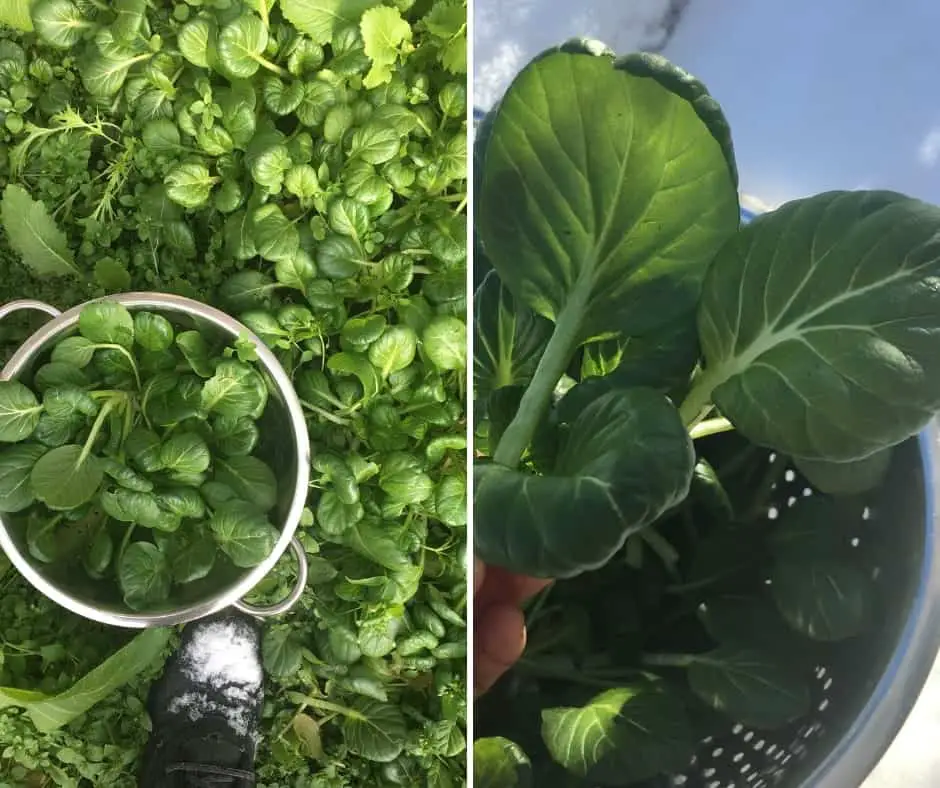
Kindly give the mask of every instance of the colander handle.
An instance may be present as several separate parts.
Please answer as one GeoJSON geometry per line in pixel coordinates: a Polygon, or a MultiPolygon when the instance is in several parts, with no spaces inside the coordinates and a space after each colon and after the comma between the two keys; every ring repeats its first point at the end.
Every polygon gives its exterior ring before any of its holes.
{"type": "Polygon", "coordinates": [[[298,539],[294,537],[289,544],[297,562],[297,577],[296,582],[289,595],[279,602],[268,606],[255,606],[240,600],[234,602],[232,606],[243,613],[262,618],[270,617],[282,614],[290,610],[300,598],[306,586],[308,577],[308,565],[304,548],[298,539]]]}
{"type": "Polygon", "coordinates": [[[54,318],[59,316],[63,313],[53,306],[39,300],[27,299],[22,299],[9,302],[0,306],[0,320],[16,312],[28,310],[39,311],[44,313],[54,318]]]}

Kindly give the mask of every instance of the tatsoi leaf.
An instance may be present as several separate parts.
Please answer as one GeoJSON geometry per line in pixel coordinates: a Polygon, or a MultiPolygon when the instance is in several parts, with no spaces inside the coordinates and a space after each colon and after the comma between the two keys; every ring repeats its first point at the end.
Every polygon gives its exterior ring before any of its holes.
{"type": "Polygon", "coordinates": [[[214,370],[210,360],[209,348],[204,337],[197,331],[192,330],[182,332],[177,336],[175,341],[183,356],[195,373],[201,377],[208,378],[214,374],[214,370]]]}
{"type": "Polygon", "coordinates": [[[695,458],[691,442],[676,412],[665,397],[645,388],[608,393],[589,405],[571,427],[567,443],[559,453],[552,475],[536,476],[492,464],[475,467],[475,551],[482,560],[522,573],[540,577],[569,577],[606,563],[631,535],[687,496],[695,458]],[[584,539],[583,522],[592,523],[592,539],[584,539]]]}
{"type": "Polygon", "coordinates": [[[266,78],[263,85],[263,96],[265,105],[273,114],[281,116],[290,114],[299,106],[304,96],[304,84],[300,81],[285,83],[273,75],[266,78]]]}
{"type": "Polygon", "coordinates": [[[293,675],[300,669],[302,662],[302,647],[295,635],[286,627],[274,627],[265,629],[262,641],[262,656],[264,668],[274,677],[288,677],[293,675]]]}
{"type": "Polygon", "coordinates": [[[441,316],[433,319],[423,332],[422,338],[424,351],[433,364],[440,369],[447,370],[463,370],[466,366],[467,340],[466,325],[460,318],[452,316],[441,316]]]}
{"type": "Polygon", "coordinates": [[[175,530],[179,525],[180,518],[170,516],[160,509],[156,496],[148,492],[142,492],[120,487],[113,490],[105,490],[102,494],[100,499],[102,508],[111,517],[120,522],[139,524],[144,527],[170,532],[175,530]]]}
{"type": "Polygon", "coordinates": [[[189,583],[206,577],[214,567],[217,554],[217,548],[213,539],[200,531],[194,534],[188,533],[182,529],[171,538],[166,550],[174,581],[181,584],[189,583]]]}
{"type": "Polygon", "coordinates": [[[77,6],[69,0],[40,0],[33,4],[31,11],[32,25],[40,38],[52,45],[63,49],[73,46],[80,41],[83,34],[90,26],[89,22],[83,18],[77,6]]]}
{"type": "Polygon", "coordinates": [[[65,235],[40,201],[33,200],[25,189],[15,184],[10,184],[4,189],[0,210],[0,217],[10,245],[20,257],[24,265],[37,276],[66,276],[79,274],[65,235]]]}
{"type": "Polygon", "coordinates": [[[406,735],[406,727],[404,718],[398,706],[380,702],[369,698],[355,698],[350,705],[358,713],[355,717],[347,716],[342,724],[348,750],[368,760],[384,763],[394,761],[402,752],[406,735]]]}
{"type": "Polygon", "coordinates": [[[492,390],[506,386],[525,385],[530,382],[552,331],[552,324],[515,299],[502,284],[495,272],[490,271],[474,295],[474,396],[479,399],[485,398],[492,390]]]}
{"type": "Polygon", "coordinates": [[[44,447],[31,444],[23,444],[0,449],[0,512],[14,513],[24,510],[34,502],[35,496],[30,484],[30,474],[35,463],[47,451],[44,447]]]}
{"type": "Polygon", "coordinates": [[[467,489],[466,480],[462,475],[450,475],[444,477],[436,488],[434,501],[437,519],[446,525],[456,528],[465,527],[467,523],[466,498],[467,489]]]}
{"type": "Polygon", "coordinates": [[[129,434],[124,446],[128,458],[141,470],[149,473],[158,471],[163,469],[160,440],[158,434],[138,426],[129,434]]]}
{"type": "Polygon", "coordinates": [[[361,555],[388,569],[395,570],[401,569],[408,565],[408,560],[386,525],[376,521],[364,520],[347,529],[343,536],[343,542],[361,555]]]}
{"type": "Polygon", "coordinates": [[[369,212],[365,205],[355,200],[343,197],[330,204],[328,218],[331,229],[339,234],[348,236],[361,243],[364,239],[369,230],[370,222],[369,212]]]}
{"type": "Polygon", "coordinates": [[[83,448],[77,445],[66,445],[51,450],[40,458],[33,467],[30,480],[35,496],[52,510],[67,510],[76,508],[90,500],[95,496],[104,476],[102,465],[95,456],[89,455],[83,458],[83,448]]]}
{"type": "Polygon", "coordinates": [[[652,79],[630,74],[629,58],[618,60],[592,46],[575,44],[534,60],[517,76],[497,108],[486,150],[480,196],[479,230],[488,256],[506,287],[538,313],[570,327],[577,343],[619,329],[630,336],[655,330],[695,304],[706,265],[739,224],[736,190],[720,145],[689,102],[652,79]],[[531,117],[549,118],[547,123],[532,125],[531,117]]]}
{"type": "Polygon", "coordinates": [[[224,417],[235,418],[247,416],[257,420],[264,411],[268,396],[267,387],[263,378],[253,367],[240,361],[232,359],[223,361],[216,367],[214,374],[203,386],[201,396],[202,409],[207,413],[213,413],[224,417]]]}
{"type": "Polygon", "coordinates": [[[129,311],[122,305],[116,302],[106,300],[93,303],[83,308],[79,318],[79,329],[82,335],[93,342],[101,344],[116,344],[128,349],[132,348],[134,341],[134,321],[129,311]]]}
{"type": "Polygon", "coordinates": [[[109,458],[101,459],[103,469],[106,474],[120,485],[128,489],[143,492],[151,492],[154,486],[152,481],[136,472],[122,463],[109,458]]]}
{"type": "Polygon", "coordinates": [[[148,542],[134,542],[127,547],[122,556],[118,570],[118,578],[127,605],[135,610],[143,610],[165,601],[169,595],[171,584],[171,572],[166,557],[158,547],[148,542]]]}
{"type": "Polygon", "coordinates": [[[147,122],[141,133],[141,137],[147,147],[155,153],[172,153],[180,149],[180,136],[179,129],[173,121],[166,118],[158,118],[147,122]]]}
{"type": "Polygon", "coordinates": [[[364,11],[380,4],[380,0],[281,0],[281,9],[286,19],[298,29],[311,37],[316,44],[329,44],[335,31],[345,25],[358,23],[364,11]]]}
{"type": "Polygon", "coordinates": [[[259,432],[255,422],[251,418],[223,416],[216,419],[213,423],[213,437],[220,452],[227,456],[237,456],[250,454],[257,444],[259,437],[259,432]]]}
{"type": "Polygon", "coordinates": [[[197,434],[190,432],[174,433],[162,444],[160,458],[163,467],[168,470],[183,473],[199,473],[208,469],[211,461],[211,456],[206,442],[197,434]]]}
{"type": "Polygon", "coordinates": [[[33,27],[30,12],[31,0],[10,0],[10,2],[5,2],[0,10],[0,23],[15,29],[27,32],[33,32],[33,27]]]}
{"type": "Polygon", "coordinates": [[[252,215],[252,230],[255,243],[259,254],[266,259],[275,262],[293,259],[299,248],[299,234],[296,226],[287,219],[279,207],[273,204],[267,204],[256,210],[252,215]]]}
{"type": "Polygon", "coordinates": [[[224,27],[219,34],[217,45],[219,59],[224,68],[232,77],[244,79],[251,77],[258,71],[268,40],[267,28],[259,17],[247,12],[224,27]]]}
{"type": "Polygon", "coordinates": [[[13,705],[23,708],[40,733],[49,733],[67,724],[105,698],[146,669],[159,658],[170,639],[172,628],[152,628],[139,633],[127,644],[75,683],[67,690],[55,696],[0,687],[0,706],[13,705]]]}
{"type": "Polygon", "coordinates": [[[502,737],[479,738],[473,742],[473,766],[474,784],[480,788],[532,788],[532,773],[531,764],[528,757],[518,745],[502,737]]]}
{"type": "Polygon", "coordinates": [[[142,311],[134,315],[134,330],[135,340],[141,347],[154,352],[166,350],[172,346],[174,337],[173,327],[167,319],[158,314],[142,311]]]}
{"type": "Polygon", "coordinates": [[[78,368],[84,368],[92,361],[96,348],[95,342],[81,336],[71,336],[59,342],[53,350],[50,358],[52,363],[65,363],[78,368]]]}
{"type": "Polygon", "coordinates": [[[821,492],[833,495],[851,495],[858,494],[877,487],[883,482],[891,465],[893,450],[889,447],[860,460],[842,463],[798,458],[793,459],[798,470],[815,489],[821,492]]]}
{"type": "Polygon", "coordinates": [[[318,759],[322,758],[324,753],[320,732],[320,726],[318,722],[307,714],[298,714],[293,718],[292,725],[295,734],[303,745],[305,755],[309,758],[318,759]]]}
{"type": "Polygon", "coordinates": [[[160,507],[182,518],[201,518],[205,511],[205,504],[198,491],[188,487],[176,487],[158,492],[156,498],[160,507]]]}
{"type": "Polygon", "coordinates": [[[369,360],[379,371],[382,377],[386,378],[394,372],[404,369],[410,365],[414,359],[417,347],[417,337],[414,331],[406,326],[391,326],[369,346],[368,356],[369,360]]]}
{"type": "Polygon", "coordinates": [[[542,713],[542,734],[551,756],[569,771],[590,782],[608,785],[623,785],[653,778],[662,772],[679,772],[687,767],[695,751],[696,742],[682,703],[665,689],[650,685],[637,685],[608,690],[598,695],[583,707],[547,708],[542,713]]]}
{"type": "Polygon", "coordinates": [[[809,709],[810,699],[809,690],[805,682],[785,665],[779,663],[771,656],[755,649],[726,646],[706,654],[693,657],[688,670],[688,679],[693,692],[710,706],[729,715],[732,719],[745,725],[765,729],[781,727],[805,714],[809,709]]]}
{"type": "Polygon", "coordinates": [[[90,94],[100,99],[110,98],[120,91],[126,80],[130,70],[134,65],[152,57],[150,53],[135,54],[129,51],[121,51],[110,54],[98,53],[92,53],[86,58],[81,70],[82,83],[90,94]]]}
{"type": "Polygon", "coordinates": [[[327,367],[332,372],[343,375],[353,375],[359,380],[363,389],[363,399],[367,400],[373,397],[378,392],[380,381],[378,371],[367,358],[358,354],[349,352],[342,352],[331,355],[327,361],[327,367]]]}
{"type": "Polygon", "coordinates": [[[217,460],[216,465],[216,480],[229,487],[241,498],[252,503],[265,512],[277,504],[277,482],[273,472],[265,463],[253,456],[236,456],[217,460]]]}
{"type": "Polygon", "coordinates": [[[317,256],[316,260],[318,269],[323,276],[332,279],[342,279],[355,276],[360,271],[361,253],[356,243],[353,239],[335,235],[331,235],[319,244],[316,251],[317,256]]]}
{"type": "Polygon", "coordinates": [[[182,55],[192,64],[202,68],[208,68],[208,52],[210,43],[211,27],[210,22],[204,18],[198,17],[188,21],[180,30],[177,37],[177,45],[182,55]]]}
{"type": "Polygon", "coordinates": [[[217,543],[236,566],[246,568],[257,565],[270,555],[278,539],[279,533],[255,507],[242,501],[231,501],[217,508],[209,522],[209,526],[217,543]]]}
{"type": "Polygon", "coordinates": [[[317,508],[317,522],[324,533],[332,537],[338,537],[361,520],[364,516],[364,510],[362,504],[357,502],[350,504],[345,504],[333,490],[327,490],[321,495],[317,508]]]}
{"type": "Polygon", "coordinates": [[[682,409],[689,415],[708,399],[752,442],[804,458],[839,462],[862,459],[921,430],[940,406],[940,359],[934,350],[940,331],[940,293],[932,285],[940,270],[940,208],[890,192],[830,192],[788,204],[748,225],[718,254],[708,272],[699,309],[699,328],[706,368],[682,409]]]}
{"type": "Polygon", "coordinates": [[[814,560],[810,557],[798,562],[788,561],[779,563],[773,571],[771,590],[778,609],[789,624],[800,633],[815,640],[835,642],[859,635],[870,622],[874,600],[871,582],[861,571],[851,566],[833,561],[814,560]]]}
{"type": "Polygon", "coordinates": [[[42,411],[42,407],[31,390],[17,381],[0,381],[0,442],[16,443],[25,439],[31,435],[38,425],[42,411]]]}
{"type": "Polygon", "coordinates": [[[315,168],[307,164],[293,165],[287,172],[284,178],[284,185],[288,192],[303,200],[309,200],[321,191],[315,168]]]}
{"type": "Polygon", "coordinates": [[[251,163],[251,172],[253,180],[273,194],[281,190],[285,174],[292,166],[292,161],[286,145],[274,145],[258,155],[251,163]]]}
{"type": "Polygon", "coordinates": [[[132,42],[140,33],[140,29],[143,22],[146,5],[146,0],[115,0],[114,7],[116,18],[111,28],[116,39],[123,42],[132,42]]]}
{"type": "Polygon", "coordinates": [[[407,42],[410,44],[412,34],[410,25],[402,17],[398,9],[386,6],[380,6],[366,10],[363,14],[360,25],[366,55],[372,60],[372,67],[364,79],[362,85],[369,90],[391,80],[392,68],[397,59],[400,47],[407,42]]]}
{"type": "Polygon", "coordinates": [[[191,163],[179,165],[166,175],[164,180],[168,197],[176,203],[191,209],[199,208],[207,203],[213,185],[218,182],[219,178],[210,176],[208,169],[202,164],[191,163]]]}
{"type": "MultiPolygon", "coordinates": [[[[44,365],[37,370],[33,379],[33,388],[41,392],[45,392],[51,389],[64,388],[75,388],[82,389],[88,386],[89,382],[87,376],[78,368],[63,362],[51,362],[44,365]]],[[[102,351],[99,355],[99,360],[110,358],[105,355],[108,351],[102,351]]],[[[118,354],[125,358],[123,354],[118,354]]]]}
{"type": "Polygon", "coordinates": [[[401,145],[401,141],[398,133],[395,129],[379,123],[370,122],[353,132],[350,141],[350,152],[351,156],[360,158],[370,164],[377,165],[387,162],[394,158],[397,154],[401,145]]]}

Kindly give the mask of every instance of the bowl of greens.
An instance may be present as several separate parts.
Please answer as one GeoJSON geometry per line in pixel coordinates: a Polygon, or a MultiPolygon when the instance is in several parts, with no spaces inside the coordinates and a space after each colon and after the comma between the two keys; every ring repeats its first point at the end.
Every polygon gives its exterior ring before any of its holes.
{"type": "Polygon", "coordinates": [[[294,537],[307,496],[311,450],[301,405],[285,372],[270,350],[246,327],[223,312],[184,297],[155,293],[130,293],[88,302],[62,313],[42,302],[20,301],[0,307],[0,317],[22,309],[38,309],[54,316],[22,344],[0,373],[0,544],[20,573],[41,592],[74,613],[109,624],[128,627],[164,626],[194,620],[231,605],[257,615],[285,612],[297,598],[307,579],[304,552],[294,537]],[[287,600],[261,610],[240,601],[273,567],[290,546],[298,562],[298,582],[287,600]]]}
{"type": "Polygon", "coordinates": [[[478,128],[475,142],[474,549],[480,560],[516,574],[554,579],[527,607],[528,644],[522,659],[476,706],[475,778],[484,784],[717,788],[860,785],[898,731],[926,679],[940,643],[940,542],[936,509],[940,352],[940,207],[890,191],[833,191],[789,202],[742,225],[731,128],[704,84],[661,57],[641,53],[618,58],[596,42],[576,41],[546,52],[527,65],[478,128]]]}

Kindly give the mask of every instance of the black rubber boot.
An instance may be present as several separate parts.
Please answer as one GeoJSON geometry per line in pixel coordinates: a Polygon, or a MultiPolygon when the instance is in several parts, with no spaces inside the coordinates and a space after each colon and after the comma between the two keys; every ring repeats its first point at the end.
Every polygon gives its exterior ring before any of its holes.
{"type": "Polygon", "coordinates": [[[151,688],[148,707],[152,722],[152,733],[144,754],[140,782],[141,788],[249,788],[255,785],[254,763],[263,697],[260,646],[260,628],[254,620],[242,614],[227,612],[185,627],[180,647],[167,663],[163,674],[151,688]]]}

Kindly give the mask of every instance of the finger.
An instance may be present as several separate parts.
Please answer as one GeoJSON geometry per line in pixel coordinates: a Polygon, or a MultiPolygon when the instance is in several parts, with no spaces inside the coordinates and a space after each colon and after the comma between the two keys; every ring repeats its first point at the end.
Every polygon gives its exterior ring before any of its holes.
{"type": "Polygon", "coordinates": [[[531,577],[514,573],[500,567],[488,566],[486,570],[486,588],[492,588],[499,601],[509,604],[521,605],[525,601],[551,583],[551,579],[531,577]]]}
{"type": "Polygon", "coordinates": [[[474,632],[475,637],[474,652],[475,660],[474,683],[475,693],[479,694],[488,690],[522,655],[525,645],[525,630],[524,619],[519,609],[509,605],[494,605],[479,612],[479,623],[474,632]]]}

